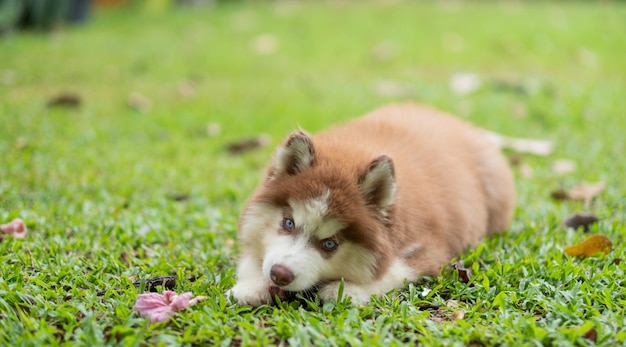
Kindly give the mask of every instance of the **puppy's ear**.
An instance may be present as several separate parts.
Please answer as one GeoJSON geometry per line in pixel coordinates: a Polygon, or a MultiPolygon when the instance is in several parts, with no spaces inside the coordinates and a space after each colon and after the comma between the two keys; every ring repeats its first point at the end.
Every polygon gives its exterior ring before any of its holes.
{"type": "Polygon", "coordinates": [[[310,137],[304,131],[297,131],[292,133],[284,144],[279,147],[274,156],[273,171],[273,176],[284,174],[293,175],[300,173],[309,168],[315,163],[315,151],[310,137]]]}
{"type": "Polygon", "coordinates": [[[368,204],[376,207],[383,212],[393,205],[395,196],[396,188],[394,174],[394,167],[392,159],[386,155],[382,155],[372,161],[359,177],[358,185],[361,192],[368,204]]]}

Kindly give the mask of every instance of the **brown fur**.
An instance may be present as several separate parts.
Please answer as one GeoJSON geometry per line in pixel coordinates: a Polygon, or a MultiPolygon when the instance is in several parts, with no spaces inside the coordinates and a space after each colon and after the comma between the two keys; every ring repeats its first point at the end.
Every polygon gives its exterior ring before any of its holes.
{"type": "MultiPolygon", "coordinates": [[[[286,207],[288,199],[306,200],[316,197],[329,189],[331,193],[328,200],[331,217],[344,222],[347,226],[338,237],[363,246],[375,254],[377,262],[372,272],[373,278],[348,278],[344,280],[359,283],[381,278],[395,258],[402,257],[407,264],[420,273],[434,275],[438,274],[442,266],[465,249],[476,245],[483,236],[506,229],[512,217],[515,195],[513,178],[506,161],[497,148],[486,140],[481,131],[458,119],[431,108],[414,104],[399,104],[381,108],[342,126],[338,126],[312,136],[310,154],[314,156],[309,168],[303,169],[289,160],[286,172],[278,172],[272,164],[268,169],[267,176],[251,199],[248,206],[264,203],[281,208],[286,207]],[[397,189],[392,207],[382,208],[376,204],[378,197],[363,196],[359,189],[359,183],[377,158],[386,155],[393,161],[392,171],[397,189]],[[406,251],[406,246],[419,243],[418,249],[406,251]]],[[[244,251],[257,248],[253,244],[259,241],[252,235],[240,235],[244,251]]]]}

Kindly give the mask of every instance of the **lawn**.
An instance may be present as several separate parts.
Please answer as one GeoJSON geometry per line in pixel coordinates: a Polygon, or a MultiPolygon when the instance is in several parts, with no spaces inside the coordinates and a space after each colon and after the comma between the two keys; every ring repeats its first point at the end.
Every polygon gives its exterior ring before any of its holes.
{"type": "Polygon", "coordinates": [[[225,3],[207,8],[179,8],[167,11],[139,8],[98,11],[84,27],[66,27],[49,34],[26,32],[0,37],[0,224],[21,217],[29,229],[25,238],[4,237],[0,242],[0,346],[88,345],[240,345],[391,346],[420,344],[437,346],[546,345],[624,345],[626,341],[626,290],[625,235],[626,199],[623,181],[626,170],[626,4],[615,2],[422,2],[396,1],[284,2],[225,3]],[[459,271],[446,267],[439,277],[425,279],[375,299],[367,306],[353,307],[346,301],[322,304],[317,299],[253,308],[231,304],[223,294],[233,285],[237,256],[236,233],[238,214],[260,178],[274,148],[289,131],[301,127],[314,132],[387,103],[406,100],[431,104],[480,126],[510,136],[553,141],[554,151],[546,156],[506,152],[515,162],[518,207],[512,228],[460,256],[472,273],[466,284],[459,271]],[[168,323],[151,324],[132,310],[139,292],[132,284],[160,276],[176,276],[175,290],[209,298],[174,315],[168,323]],[[603,234],[613,242],[613,251],[585,258],[564,255],[565,248],[579,243],[592,234],[603,234]],[[589,202],[552,199],[552,191],[571,188],[582,182],[605,182],[606,190],[589,202]],[[587,233],[562,226],[566,216],[585,211],[601,218],[587,233]],[[451,77],[461,72],[481,81],[478,89],[465,93],[450,88],[451,77]],[[227,146],[263,136],[270,144],[233,154],[227,146]],[[552,167],[560,159],[575,163],[575,170],[565,173],[552,167]]]}

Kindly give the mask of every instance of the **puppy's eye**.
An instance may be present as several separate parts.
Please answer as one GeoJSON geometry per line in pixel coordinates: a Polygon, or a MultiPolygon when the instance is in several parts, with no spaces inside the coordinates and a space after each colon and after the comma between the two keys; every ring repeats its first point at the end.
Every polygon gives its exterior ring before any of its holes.
{"type": "Polygon", "coordinates": [[[295,223],[292,219],[288,218],[284,218],[283,221],[283,228],[288,231],[293,231],[295,227],[295,223]]]}
{"type": "Polygon", "coordinates": [[[322,249],[329,252],[335,250],[337,247],[338,246],[337,242],[332,239],[328,238],[330,239],[325,239],[321,241],[321,245],[322,249]]]}

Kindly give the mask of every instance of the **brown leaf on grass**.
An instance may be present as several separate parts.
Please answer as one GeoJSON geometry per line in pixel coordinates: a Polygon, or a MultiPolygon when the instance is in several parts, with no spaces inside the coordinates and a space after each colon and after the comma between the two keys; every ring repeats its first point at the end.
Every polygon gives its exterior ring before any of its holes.
{"type": "MultiPolygon", "coordinates": [[[[145,280],[145,291],[156,292],[162,285],[166,289],[173,290],[175,286],[176,282],[176,276],[158,276],[153,278],[145,280]]],[[[137,280],[133,282],[133,286],[139,289],[141,285],[142,280],[137,280]]]]}
{"type": "Polygon", "coordinates": [[[578,213],[568,217],[563,223],[566,227],[576,229],[580,227],[584,227],[584,232],[588,232],[591,225],[599,221],[599,218],[594,215],[590,213],[578,213]]]}
{"type": "Polygon", "coordinates": [[[591,236],[581,243],[580,244],[568,247],[564,251],[564,253],[571,256],[580,256],[587,257],[592,256],[600,252],[608,253],[612,248],[612,244],[610,240],[604,235],[597,234],[591,236]]]}
{"type": "Polygon", "coordinates": [[[595,197],[601,193],[605,188],[605,182],[588,183],[584,182],[579,185],[575,187],[568,192],[569,198],[575,200],[581,200],[587,203],[591,201],[595,197]]]}
{"type": "Polygon", "coordinates": [[[464,311],[463,310],[459,310],[454,312],[453,312],[450,317],[452,320],[463,319],[464,319],[465,315],[464,311]]]}
{"type": "Polygon", "coordinates": [[[54,107],[73,108],[77,108],[81,106],[82,100],[80,96],[76,94],[72,93],[62,93],[49,99],[46,105],[50,108],[54,107]]]}
{"type": "Polygon", "coordinates": [[[583,201],[587,206],[591,201],[592,199],[600,194],[605,188],[605,183],[601,182],[591,183],[584,182],[569,190],[558,190],[551,193],[552,198],[558,200],[576,200],[583,201]]]}
{"type": "Polygon", "coordinates": [[[186,193],[179,192],[177,193],[171,193],[167,195],[167,198],[174,201],[181,202],[187,201],[190,199],[190,195],[186,193]]]}
{"type": "Polygon", "coordinates": [[[615,265],[620,265],[622,263],[623,259],[621,258],[615,258],[613,262],[614,262],[615,265]]]}
{"type": "Polygon", "coordinates": [[[584,334],[583,337],[584,338],[593,342],[594,343],[598,342],[597,341],[597,330],[594,328],[592,328],[584,334]]]}
{"type": "Polygon", "coordinates": [[[472,270],[468,268],[464,268],[464,264],[461,260],[454,263],[451,265],[457,270],[459,278],[463,283],[467,283],[470,281],[472,274],[472,270]]]}
{"type": "Polygon", "coordinates": [[[265,146],[270,142],[269,136],[265,135],[262,135],[257,137],[244,139],[227,145],[226,150],[231,154],[239,154],[258,148],[265,146]]]}
{"type": "Polygon", "coordinates": [[[129,254],[126,252],[122,252],[120,256],[123,262],[127,265],[129,264],[129,254]]]}

